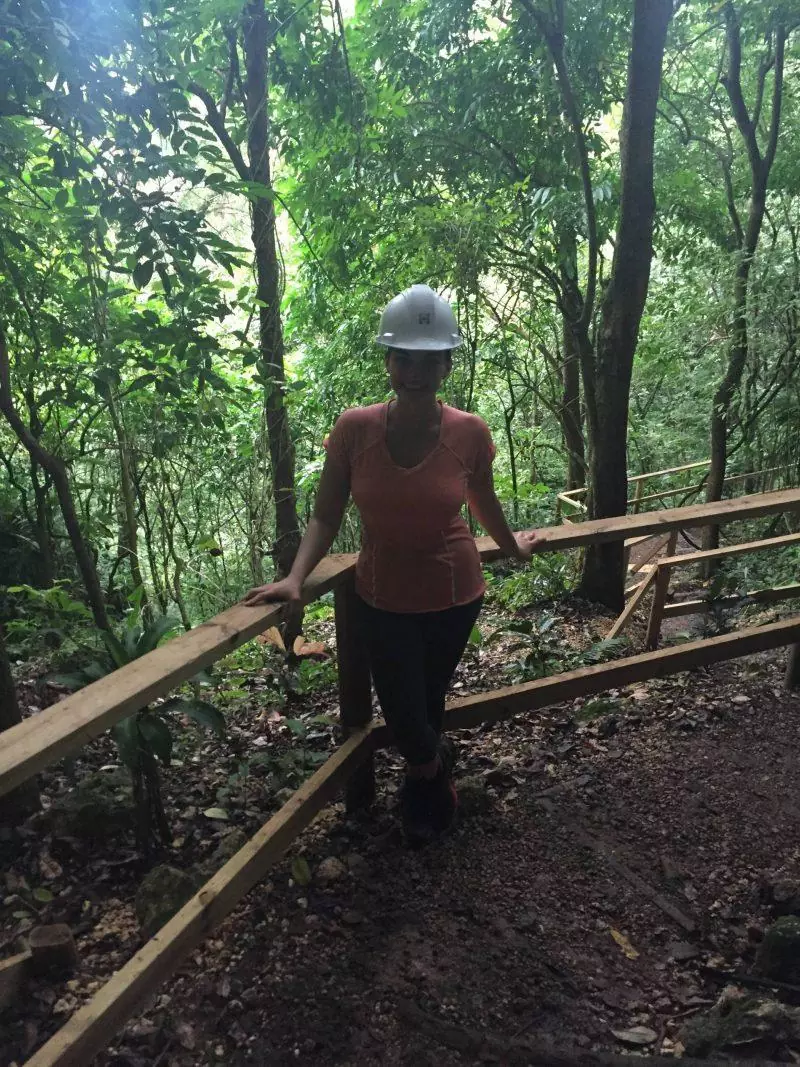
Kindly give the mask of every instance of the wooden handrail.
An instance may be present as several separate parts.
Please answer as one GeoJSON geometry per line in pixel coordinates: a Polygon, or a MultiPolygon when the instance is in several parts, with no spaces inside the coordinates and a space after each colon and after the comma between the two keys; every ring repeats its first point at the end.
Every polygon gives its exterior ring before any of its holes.
{"type": "Polygon", "coordinates": [[[314,817],[342,788],[350,775],[374,747],[375,727],[351,735],[328,759],[227,863],[110,979],[88,1003],[74,1013],[61,1029],[27,1061],[26,1067],[87,1067],[142,1001],[172,975],[191,950],[202,941],[283,855],[294,839],[307,827],[314,817]]]}
{"type": "MultiPolygon", "coordinates": [[[[467,729],[503,720],[519,713],[539,709],[587,695],[594,694],[726,660],[786,646],[800,641],[800,615],[764,626],[752,627],[735,632],[587,667],[486,693],[467,696],[448,703],[444,729],[467,729]]],[[[386,744],[381,734],[376,736],[376,745],[386,744]]]]}
{"type": "MultiPolygon", "coordinates": [[[[374,726],[353,734],[291,798],[109,981],[26,1063],[25,1067],[83,1067],[102,1051],[138,1006],[172,975],[189,954],[287,850],[290,844],[376,746],[387,744],[389,737],[385,727],[374,726]]],[[[594,693],[781,646],[800,640],[800,617],[661,651],[587,667],[529,683],[455,700],[448,705],[445,724],[448,729],[470,728],[594,693]]]]}
{"type": "Polygon", "coordinates": [[[783,586],[748,591],[744,593],[729,594],[719,597],[681,601],[666,605],[664,609],[664,617],[671,617],[698,614],[707,614],[717,607],[734,607],[744,601],[759,603],[773,603],[788,599],[800,599],[800,584],[795,583],[783,586]]]}
{"type": "MultiPolygon", "coordinates": [[[[686,506],[609,518],[590,520],[567,527],[559,526],[549,527],[542,531],[548,539],[543,551],[555,551],[634,537],[646,534],[666,533],[674,529],[720,525],[732,521],[743,521],[783,512],[800,511],[800,489],[792,488],[713,502],[702,502],[686,506]]],[[[478,542],[480,548],[487,550],[494,546],[490,539],[482,538],[478,542]]],[[[495,545],[494,551],[484,558],[500,558],[495,545]]]]}
{"type": "MultiPolygon", "coordinates": [[[[658,492],[631,498],[627,502],[628,506],[664,499],[686,493],[693,493],[700,492],[704,487],[705,483],[701,482],[696,484],[678,487],[658,492]]],[[[723,482],[723,486],[725,486],[752,478],[775,473],[785,468],[777,467],[726,477],[723,482]]]]}
{"type": "Polygon", "coordinates": [[[696,469],[710,465],[710,459],[702,461],[698,461],[677,467],[646,473],[636,476],[629,477],[627,480],[629,484],[648,480],[648,479],[672,474],[681,473],[688,470],[696,469]]]}
{"type": "MultiPolygon", "coordinates": [[[[284,609],[281,604],[252,608],[237,604],[185,634],[179,636],[146,655],[3,732],[0,747],[0,796],[9,791],[54,762],[75,751],[116,723],[183,682],[266,629],[280,621],[284,609]]],[[[328,556],[315,570],[304,587],[303,598],[306,604],[330,590],[354,568],[355,556],[328,556]]]]}
{"type": "MultiPolygon", "coordinates": [[[[252,608],[236,605],[225,612],[71,696],[3,732],[0,753],[0,795],[5,794],[57,760],[77,750],[110,727],[282,619],[282,606],[252,608]]],[[[556,551],[647,534],[665,533],[682,527],[710,525],[755,518],[787,511],[800,511],[800,488],[686,507],[588,521],[580,524],[546,528],[544,551],[556,551]]],[[[326,557],[308,579],[302,592],[305,604],[347,580],[354,566],[354,555],[326,557]]],[[[484,563],[505,556],[489,537],[476,541],[484,563]]]]}
{"type": "Polygon", "coordinates": [[[794,544],[800,543],[800,532],[756,541],[720,547],[721,548],[664,557],[656,562],[659,569],[670,569],[676,566],[693,564],[711,559],[720,559],[753,553],[764,549],[782,547],[794,544]]]}

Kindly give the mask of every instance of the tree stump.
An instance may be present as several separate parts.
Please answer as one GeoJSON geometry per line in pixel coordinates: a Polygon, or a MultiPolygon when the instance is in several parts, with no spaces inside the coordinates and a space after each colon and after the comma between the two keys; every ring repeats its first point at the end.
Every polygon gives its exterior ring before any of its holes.
{"type": "Polygon", "coordinates": [[[61,976],[73,973],[79,965],[79,958],[72,932],[65,923],[35,927],[28,936],[28,942],[31,953],[30,974],[37,977],[48,976],[61,976]]]}

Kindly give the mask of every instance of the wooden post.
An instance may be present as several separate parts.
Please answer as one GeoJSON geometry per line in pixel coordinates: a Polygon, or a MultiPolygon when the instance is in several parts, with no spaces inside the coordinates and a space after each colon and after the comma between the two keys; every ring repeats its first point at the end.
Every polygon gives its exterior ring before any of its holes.
{"type": "MultiPolygon", "coordinates": [[[[657,575],[655,581],[654,593],[646,636],[645,646],[647,650],[656,650],[659,641],[665,603],[671,576],[671,566],[657,563],[657,575]]],[[[666,549],[668,558],[674,556],[677,540],[677,530],[672,530],[666,549]]]]}
{"type": "Polygon", "coordinates": [[[636,487],[633,502],[633,513],[638,515],[640,508],[640,504],[643,493],[645,483],[644,480],[639,480],[636,485],[636,487]]]}
{"type": "MultiPolygon", "coordinates": [[[[371,678],[366,650],[358,632],[357,606],[354,577],[351,573],[345,582],[336,587],[334,595],[337,649],[340,720],[346,736],[354,729],[368,726],[372,718],[371,678]]],[[[346,786],[346,807],[348,812],[366,809],[373,803],[375,795],[374,758],[371,754],[353,774],[346,786]]]]}
{"type": "Polygon", "coordinates": [[[800,644],[796,644],[791,647],[785,677],[785,689],[791,691],[800,689],[800,644]]]}

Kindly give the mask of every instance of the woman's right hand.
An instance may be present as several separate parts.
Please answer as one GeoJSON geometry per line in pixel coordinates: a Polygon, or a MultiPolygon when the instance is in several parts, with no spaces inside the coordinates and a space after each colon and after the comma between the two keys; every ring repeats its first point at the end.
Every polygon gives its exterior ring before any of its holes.
{"type": "Polygon", "coordinates": [[[301,598],[301,584],[290,577],[281,580],[251,589],[241,601],[242,605],[253,607],[275,602],[286,602],[292,605],[299,605],[301,598]]]}

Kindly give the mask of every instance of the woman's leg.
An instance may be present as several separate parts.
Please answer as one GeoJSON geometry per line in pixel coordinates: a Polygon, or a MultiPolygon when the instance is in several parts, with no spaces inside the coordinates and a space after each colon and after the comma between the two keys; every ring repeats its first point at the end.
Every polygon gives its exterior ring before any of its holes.
{"type": "Polygon", "coordinates": [[[482,597],[470,603],[425,615],[424,651],[425,699],[428,723],[437,737],[441,735],[447,690],[465,649],[482,606],[482,597]]]}
{"type": "Polygon", "coordinates": [[[360,600],[359,605],[362,638],[367,649],[373,681],[381,708],[399,752],[412,768],[432,766],[434,772],[437,755],[438,733],[429,721],[427,711],[425,615],[394,613],[374,608],[360,600]]]}

